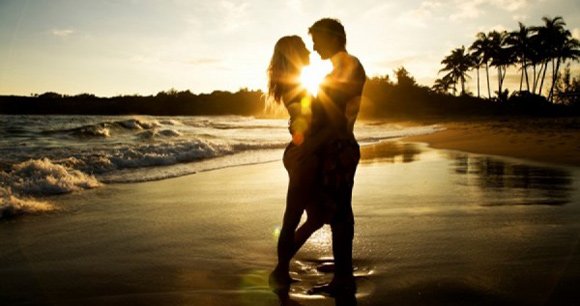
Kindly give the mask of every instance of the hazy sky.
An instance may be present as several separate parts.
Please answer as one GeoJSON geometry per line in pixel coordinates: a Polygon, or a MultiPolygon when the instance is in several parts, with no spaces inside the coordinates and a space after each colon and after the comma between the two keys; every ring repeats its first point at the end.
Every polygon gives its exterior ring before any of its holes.
{"type": "Polygon", "coordinates": [[[529,26],[542,24],[541,16],[562,16],[576,38],[580,38],[580,6],[577,0],[345,0],[241,0],[157,0],[0,0],[0,94],[26,95],[54,91],[66,94],[93,93],[99,96],[110,96],[124,94],[152,94],[172,88],[200,93],[219,89],[235,91],[242,87],[265,88],[265,70],[275,42],[281,36],[291,34],[301,35],[310,49],[312,45],[306,29],[320,17],[334,17],[342,20],[347,32],[347,49],[361,60],[370,76],[391,74],[394,68],[404,65],[420,83],[430,86],[437,76],[441,59],[454,48],[471,44],[477,32],[495,29],[516,29],[518,20],[529,26]]]}

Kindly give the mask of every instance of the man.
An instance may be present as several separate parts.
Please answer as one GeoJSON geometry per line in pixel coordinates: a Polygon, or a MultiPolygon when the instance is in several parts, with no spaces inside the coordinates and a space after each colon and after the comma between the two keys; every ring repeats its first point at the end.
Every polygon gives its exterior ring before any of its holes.
{"type": "Polygon", "coordinates": [[[309,29],[314,45],[313,47],[323,60],[331,60],[333,67],[332,72],[326,77],[319,93],[319,97],[325,117],[323,130],[330,131],[329,143],[324,146],[323,153],[323,184],[328,200],[331,204],[327,205],[332,212],[329,220],[332,232],[332,245],[335,264],[335,274],[331,283],[325,286],[313,289],[335,295],[339,293],[353,293],[357,290],[353,274],[352,257],[352,243],[354,235],[354,217],[352,209],[352,190],[354,182],[354,176],[360,157],[360,150],[353,133],[354,124],[360,108],[361,96],[366,77],[364,69],[357,58],[349,54],[346,50],[346,36],[343,25],[336,19],[325,18],[315,22],[309,29]]]}

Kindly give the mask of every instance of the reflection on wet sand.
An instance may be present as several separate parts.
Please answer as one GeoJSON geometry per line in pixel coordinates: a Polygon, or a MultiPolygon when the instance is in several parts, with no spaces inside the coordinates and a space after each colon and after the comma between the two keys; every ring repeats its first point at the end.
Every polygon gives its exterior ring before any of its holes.
{"type": "Polygon", "coordinates": [[[409,163],[418,160],[418,157],[422,151],[419,145],[414,143],[404,143],[392,141],[389,141],[380,143],[361,147],[361,162],[364,163],[383,162],[394,163],[409,163]]]}
{"type": "Polygon", "coordinates": [[[447,157],[453,161],[451,171],[458,175],[458,184],[479,187],[484,192],[494,194],[481,204],[485,206],[504,205],[564,205],[570,202],[573,181],[571,173],[561,168],[546,167],[505,161],[501,159],[487,156],[476,156],[463,153],[448,152],[447,157]]]}
{"type": "MultiPolygon", "coordinates": [[[[455,151],[440,151],[445,158],[451,160],[451,173],[455,175],[458,184],[473,187],[479,188],[481,193],[489,194],[481,205],[485,206],[506,205],[564,205],[570,202],[573,179],[572,174],[564,168],[550,167],[517,162],[496,157],[474,155],[455,151]]],[[[406,143],[394,141],[389,141],[361,147],[361,163],[385,162],[390,163],[408,163],[420,160],[426,152],[432,150],[415,143],[406,143]]]]}

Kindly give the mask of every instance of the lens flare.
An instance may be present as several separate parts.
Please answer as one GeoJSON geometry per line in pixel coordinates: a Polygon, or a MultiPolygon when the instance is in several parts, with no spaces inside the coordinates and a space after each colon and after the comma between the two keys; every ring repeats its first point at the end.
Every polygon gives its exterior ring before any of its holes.
{"type": "Polygon", "coordinates": [[[320,86],[326,75],[332,70],[332,64],[328,61],[324,61],[312,59],[310,65],[303,68],[300,78],[301,84],[307,89],[309,93],[315,96],[317,95],[320,86]]]}

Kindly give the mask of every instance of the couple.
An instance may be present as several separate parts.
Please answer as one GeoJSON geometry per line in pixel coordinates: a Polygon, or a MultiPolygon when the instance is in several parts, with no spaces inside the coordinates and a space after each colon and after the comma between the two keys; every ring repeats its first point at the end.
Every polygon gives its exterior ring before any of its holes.
{"type": "Polygon", "coordinates": [[[325,224],[330,224],[332,232],[332,248],[335,264],[335,273],[332,281],[319,289],[331,295],[347,292],[354,294],[356,290],[352,264],[352,244],[354,233],[354,219],[351,202],[355,171],[360,157],[359,147],[352,132],[359,109],[362,91],[366,78],[365,71],[357,58],[346,52],[346,36],[343,25],[336,19],[324,18],[314,23],[309,29],[313,42],[313,47],[323,60],[331,60],[334,69],[325,78],[316,97],[311,97],[299,81],[302,68],[309,64],[309,52],[299,36],[284,36],[276,43],[268,71],[268,93],[271,100],[284,105],[290,115],[289,128],[292,138],[284,153],[283,161],[289,175],[289,183],[282,227],[277,246],[278,262],[269,279],[271,287],[276,291],[287,291],[292,281],[289,272],[289,265],[292,258],[311,235],[325,224]],[[304,210],[307,214],[307,221],[298,228],[304,210]]]}

